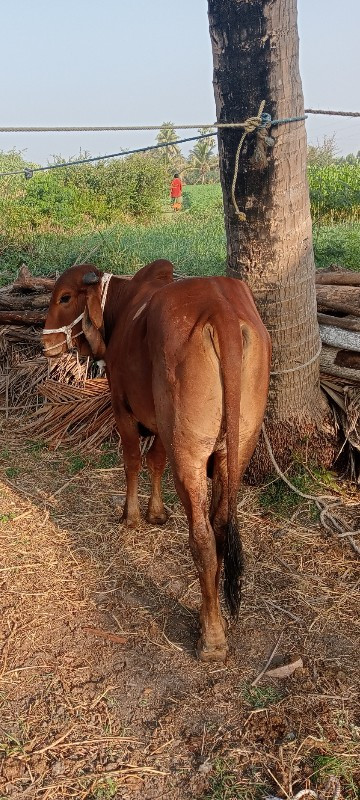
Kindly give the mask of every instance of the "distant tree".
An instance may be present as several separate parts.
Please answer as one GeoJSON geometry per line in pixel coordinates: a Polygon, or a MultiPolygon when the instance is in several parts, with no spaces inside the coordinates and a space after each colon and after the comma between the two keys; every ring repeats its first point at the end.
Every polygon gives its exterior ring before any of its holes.
{"type": "Polygon", "coordinates": [[[337,155],[338,151],[335,134],[328,136],[324,136],[323,142],[316,145],[309,145],[307,151],[307,160],[309,165],[322,166],[326,166],[337,161],[338,159],[337,155]]]}
{"type": "Polygon", "coordinates": [[[345,158],[345,162],[352,165],[356,165],[358,160],[359,160],[359,157],[352,153],[349,153],[345,158]]]}
{"type": "Polygon", "coordinates": [[[179,137],[177,134],[173,123],[169,121],[162,124],[156,139],[158,144],[167,144],[168,146],[159,150],[159,158],[164,163],[169,172],[176,170],[180,172],[183,165],[183,158],[179,145],[173,144],[179,137]]]}
{"type": "MultiPolygon", "coordinates": [[[[209,137],[210,138],[199,139],[189,153],[187,177],[191,183],[199,183],[203,184],[218,181],[219,179],[219,167],[218,156],[214,153],[216,142],[215,138],[209,137]]],[[[210,128],[205,127],[198,130],[200,136],[211,132],[210,128]]]]}

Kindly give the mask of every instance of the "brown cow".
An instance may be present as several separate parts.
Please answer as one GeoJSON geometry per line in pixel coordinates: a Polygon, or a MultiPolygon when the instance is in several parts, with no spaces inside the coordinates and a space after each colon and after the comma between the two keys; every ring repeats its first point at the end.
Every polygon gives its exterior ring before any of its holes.
{"type": "Polygon", "coordinates": [[[240,481],[256,445],[266,405],[269,378],[270,340],[255,307],[251,293],[245,284],[235,279],[223,277],[190,278],[174,282],[172,263],[157,260],[141,269],[130,281],[106,274],[89,264],[71,267],[56,281],[44,330],[44,349],[48,356],[58,355],[75,345],[80,353],[105,358],[114,414],[122,442],[127,488],[123,519],[130,527],[139,525],[138,476],[141,464],[139,437],[145,431],[156,435],[146,458],[151,477],[151,491],[146,518],[152,525],[166,522],[166,514],[161,495],[161,480],[167,456],[188,519],[190,547],[198,573],[202,592],[200,656],[205,661],[225,659],[227,651],[224,622],[220,609],[218,588],[221,566],[224,559],[224,593],[230,613],[236,617],[239,609],[242,553],[237,523],[237,494],[240,481]],[[207,509],[207,473],[212,472],[212,498],[209,513],[207,509]]]}

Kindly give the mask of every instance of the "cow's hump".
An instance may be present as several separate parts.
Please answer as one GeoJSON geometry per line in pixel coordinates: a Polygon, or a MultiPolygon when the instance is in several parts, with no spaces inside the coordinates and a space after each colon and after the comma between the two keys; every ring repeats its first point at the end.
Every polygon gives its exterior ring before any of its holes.
{"type": "Polygon", "coordinates": [[[152,281],[156,280],[163,284],[173,282],[173,264],[166,260],[159,259],[143,267],[134,275],[133,280],[138,283],[142,283],[146,281],[152,281]]]}

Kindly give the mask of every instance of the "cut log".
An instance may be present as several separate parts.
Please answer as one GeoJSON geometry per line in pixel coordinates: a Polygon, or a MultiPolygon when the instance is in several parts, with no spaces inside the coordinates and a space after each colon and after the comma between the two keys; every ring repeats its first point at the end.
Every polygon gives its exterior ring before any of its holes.
{"type": "Polygon", "coordinates": [[[9,294],[2,293],[0,296],[0,309],[3,310],[20,311],[24,310],[47,309],[49,305],[51,296],[50,293],[44,294],[17,294],[7,293],[9,294]]]}
{"type": "Polygon", "coordinates": [[[341,367],[347,367],[345,368],[360,370],[360,352],[355,352],[344,349],[339,349],[335,358],[334,364],[341,367]]]}
{"type": "Polygon", "coordinates": [[[55,284],[55,279],[49,278],[42,278],[37,276],[33,276],[25,264],[23,264],[19,270],[18,276],[13,285],[17,289],[23,289],[35,291],[40,290],[47,290],[51,292],[55,284]]]}
{"type": "Polygon", "coordinates": [[[8,324],[39,325],[43,325],[46,319],[47,314],[46,310],[42,311],[34,311],[24,310],[20,311],[0,310],[0,324],[8,324]]]}
{"type": "Polygon", "coordinates": [[[341,316],[337,317],[330,314],[318,313],[317,317],[319,325],[330,326],[334,328],[340,328],[344,330],[352,331],[360,333],[360,317],[348,315],[341,316]]]}
{"type": "Polygon", "coordinates": [[[352,332],[338,327],[326,325],[320,325],[319,327],[321,339],[323,343],[335,347],[353,351],[360,353],[360,332],[352,332]]]}
{"type": "Polygon", "coordinates": [[[316,285],[316,292],[318,311],[322,312],[329,311],[341,312],[357,316],[360,316],[360,288],[353,286],[344,286],[316,285]]]}
{"type": "Polygon", "coordinates": [[[325,270],[316,271],[315,276],[315,281],[317,285],[326,285],[349,286],[360,286],[360,272],[355,272],[350,270],[338,272],[325,270]]]}
{"type": "MultiPolygon", "coordinates": [[[[320,372],[325,374],[340,377],[343,381],[347,381],[351,384],[360,386],[360,357],[358,367],[347,366],[338,364],[337,359],[339,353],[345,353],[337,348],[331,347],[327,345],[323,345],[320,357],[320,372]]],[[[340,359],[342,361],[347,361],[348,358],[341,354],[340,359]]],[[[355,355],[354,353],[350,353],[351,357],[355,355]]]]}

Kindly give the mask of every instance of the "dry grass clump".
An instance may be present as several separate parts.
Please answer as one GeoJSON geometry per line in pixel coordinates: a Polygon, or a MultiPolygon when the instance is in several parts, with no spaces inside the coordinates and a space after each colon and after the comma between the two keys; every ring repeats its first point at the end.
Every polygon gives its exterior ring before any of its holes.
{"type": "MultiPolygon", "coordinates": [[[[0,794],[12,798],[107,800],[112,797],[140,800],[171,796],[175,800],[231,797],[235,800],[258,800],[271,793],[289,799],[305,787],[324,787],[330,775],[337,775],[345,800],[355,800],[360,775],[359,678],[359,562],[343,541],[327,536],[304,502],[284,518],[259,504],[260,490],[245,489],[239,502],[239,515],[247,564],[240,620],[228,631],[231,650],[227,665],[205,665],[195,660],[198,629],[199,587],[189,550],[187,524],[168,472],[164,481],[164,500],[172,515],[162,529],[144,524],[136,532],[119,525],[118,504],[123,502],[125,486],[122,466],[101,469],[101,452],[93,452],[90,460],[64,450],[51,452],[40,442],[15,436],[8,425],[3,427],[0,449],[1,503],[0,530],[2,599],[0,672],[1,678],[0,711],[0,794]],[[271,667],[301,658],[304,666],[282,681],[265,675],[252,687],[281,636],[271,667]]],[[[145,472],[140,481],[141,504],[146,508],[149,486],[145,472]]],[[[344,497],[349,517],[358,515],[351,495],[344,497]]]]}

